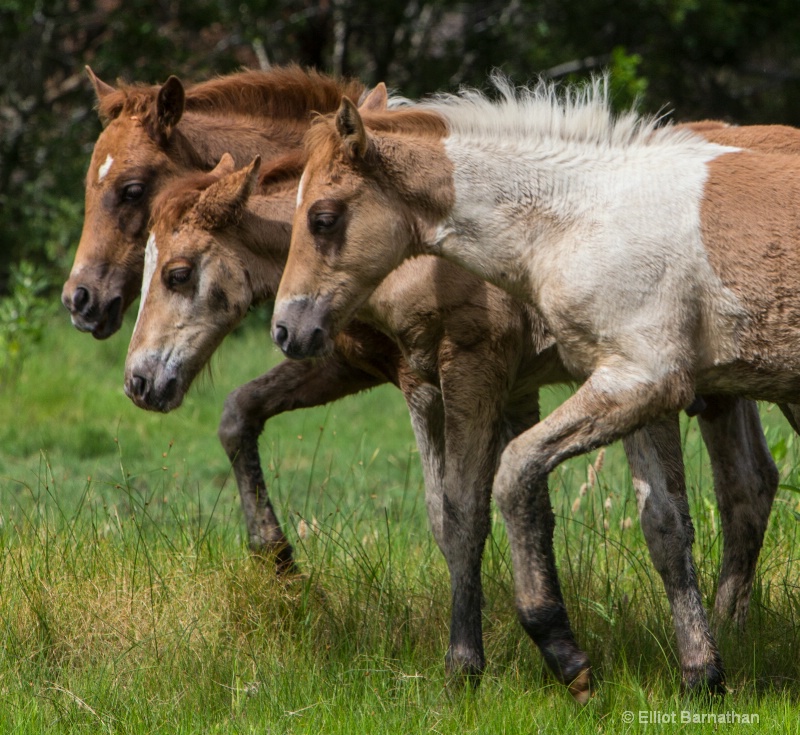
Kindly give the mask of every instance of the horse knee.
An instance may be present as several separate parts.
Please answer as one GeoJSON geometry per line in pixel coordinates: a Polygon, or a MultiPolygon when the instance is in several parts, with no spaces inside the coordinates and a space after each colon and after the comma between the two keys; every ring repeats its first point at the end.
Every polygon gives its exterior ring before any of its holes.
{"type": "Polygon", "coordinates": [[[241,404],[241,388],[233,391],[228,395],[224,403],[223,409],[218,428],[218,437],[227,455],[232,461],[241,448],[243,437],[247,431],[246,414],[241,404]]]}
{"type": "Polygon", "coordinates": [[[530,493],[537,491],[542,479],[546,479],[546,475],[538,461],[535,453],[521,451],[515,444],[516,440],[508,445],[502,454],[498,469],[493,484],[493,493],[495,501],[502,514],[507,518],[531,506],[530,493]]]}

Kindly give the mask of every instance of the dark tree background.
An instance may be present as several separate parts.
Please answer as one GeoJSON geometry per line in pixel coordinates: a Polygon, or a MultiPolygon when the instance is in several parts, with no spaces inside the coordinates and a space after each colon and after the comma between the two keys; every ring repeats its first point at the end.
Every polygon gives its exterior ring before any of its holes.
{"type": "Polygon", "coordinates": [[[381,80],[411,97],[464,84],[482,85],[489,71],[498,66],[520,83],[543,74],[558,78],[579,78],[608,67],[618,105],[629,105],[636,99],[645,111],[672,110],[675,119],[721,118],[734,123],[800,123],[800,4],[795,0],[491,0],[483,3],[411,0],[0,0],[0,293],[8,288],[8,275],[23,258],[48,274],[55,285],[66,276],[80,232],[84,175],[93,142],[100,130],[84,65],[89,64],[103,80],[162,82],[173,72],[189,82],[242,68],[296,62],[335,74],[354,75],[371,84],[381,80]]]}

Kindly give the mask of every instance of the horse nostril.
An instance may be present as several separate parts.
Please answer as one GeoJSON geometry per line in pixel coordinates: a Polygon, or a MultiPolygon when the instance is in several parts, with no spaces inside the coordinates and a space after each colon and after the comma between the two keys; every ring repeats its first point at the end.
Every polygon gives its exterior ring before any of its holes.
{"type": "Polygon", "coordinates": [[[277,346],[283,349],[283,348],[288,340],[288,330],[285,325],[279,323],[275,325],[273,332],[273,339],[277,346]]]}
{"type": "Polygon", "coordinates": [[[89,302],[89,294],[87,289],[81,286],[76,289],[73,295],[72,302],[73,306],[76,311],[81,312],[86,307],[89,302]]]}
{"type": "Polygon", "coordinates": [[[130,393],[135,397],[141,399],[146,395],[148,383],[147,379],[139,375],[132,375],[130,382],[130,393]]]}
{"type": "Polygon", "coordinates": [[[318,327],[313,330],[310,341],[310,349],[313,354],[319,353],[324,349],[325,343],[325,332],[322,328],[318,327]]]}

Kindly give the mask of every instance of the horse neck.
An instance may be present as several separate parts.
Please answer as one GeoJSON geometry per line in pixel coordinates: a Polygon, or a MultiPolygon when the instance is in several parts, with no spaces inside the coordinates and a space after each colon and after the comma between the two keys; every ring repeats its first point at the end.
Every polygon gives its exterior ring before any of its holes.
{"type": "Polygon", "coordinates": [[[449,138],[445,146],[452,174],[453,205],[437,229],[437,239],[429,245],[428,250],[449,260],[517,297],[525,300],[536,299],[538,292],[535,276],[539,269],[539,259],[552,257],[549,252],[574,225],[590,201],[601,192],[606,171],[602,161],[596,166],[563,165],[570,160],[571,153],[553,155],[550,151],[537,151],[527,147],[501,146],[449,138]]]}
{"type": "Polygon", "coordinates": [[[173,155],[187,167],[207,170],[214,167],[225,152],[230,153],[239,167],[251,162],[255,155],[260,155],[265,163],[302,146],[303,135],[308,126],[305,120],[261,118],[216,112],[212,114],[188,113],[184,115],[172,136],[170,144],[173,155]]]}
{"type": "Polygon", "coordinates": [[[296,199],[296,191],[288,189],[272,195],[255,195],[251,196],[246,209],[236,227],[243,250],[244,265],[248,270],[254,292],[259,300],[274,299],[286,263],[291,237],[291,228],[296,199]]]}
{"type": "Polygon", "coordinates": [[[389,187],[406,207],[415,224],[415,235],[419,236],[420,242],[411,243],[414,254],[422,253],[427,240],[437,225],[451,210],[454,202],[453,192],[452,166],[445,153],[440,141],[434,138],[408,138],[404,136],[379,134],[374,137],[380,156],[384,161],[381,176],[386,178],[389,187]]]}

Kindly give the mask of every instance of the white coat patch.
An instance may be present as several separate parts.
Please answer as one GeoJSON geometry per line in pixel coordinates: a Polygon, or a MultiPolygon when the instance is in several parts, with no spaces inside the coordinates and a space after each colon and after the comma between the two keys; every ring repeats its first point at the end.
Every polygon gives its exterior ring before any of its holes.
{"type": "Polygon", "coordinates": [[[98,183],[101,183],[107,175],[110,169],[114,162],[113,157],[109,154],[106,159],[104,163],[98,168],[98,183]]]}

